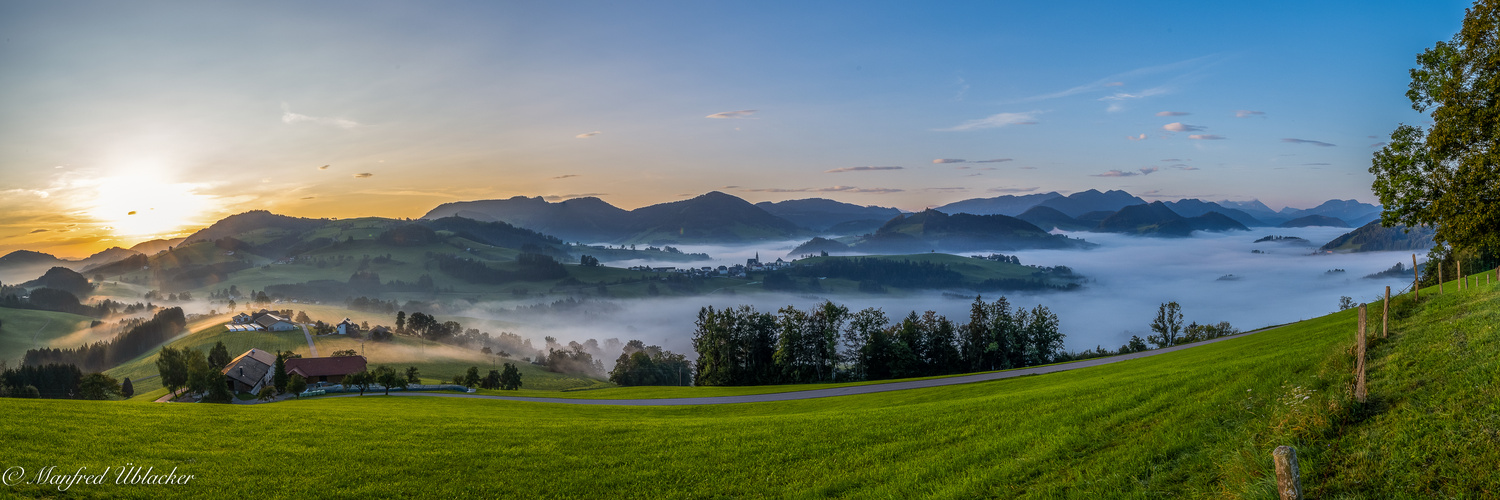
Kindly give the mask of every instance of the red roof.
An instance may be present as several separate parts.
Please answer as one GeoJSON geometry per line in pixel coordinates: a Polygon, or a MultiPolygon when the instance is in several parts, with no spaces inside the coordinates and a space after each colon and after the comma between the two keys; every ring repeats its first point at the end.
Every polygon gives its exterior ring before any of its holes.
{"type": "Polygon", "coordinates": [[[366,370],[367,362],[363,356],[342,356],[338,357],[296,358],[285,360],[285,369],[288,374],[296,373],[301,375],[305,378],[324,376],[342,376],[366,370]]]}

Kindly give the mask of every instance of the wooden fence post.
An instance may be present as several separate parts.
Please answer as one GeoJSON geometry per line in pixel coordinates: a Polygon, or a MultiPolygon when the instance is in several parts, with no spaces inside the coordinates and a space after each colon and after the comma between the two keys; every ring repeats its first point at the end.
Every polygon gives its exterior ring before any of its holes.
{"type": "Polygon", "coordinates": [[[1281,500],[1302,500],[1303,498],[1300,482],[1300,470],[1297,459],[1295,449],[1289,446],[1278,446],[1273,452],[1278,495],[1281,500]]]}
{"type": "Polygon", "coordinates": [[[1355,397],[1358,402],[1363,403],[1367,401],[1366,370],[1365,362],[1366,346],[1366,306],[1362,303],[1359,308],[1358,318],[1358,327],[1356,351],[1356,378],[1355,397]]]}
{"type": "Polygon", "coordinates": [[[1388,332],[1390,290],[1390,286],[1386,286],[1383,304],[1382,329],[1382,338],[1387,338],[1388,332]]]}
{"type": "MultiPolygon", "coordinates": [[[[1420,278],[1415,254],[1412,254],[1414,281],[1413,287],[1414,299],[1419,301],[1420,297],[1420,278]]],[[[1497,268],[1497,273],[1500,273],[1500,268],[1497,268]]],[[[1500,277],[1500,274],[1496,275],[1500,277]]]]}

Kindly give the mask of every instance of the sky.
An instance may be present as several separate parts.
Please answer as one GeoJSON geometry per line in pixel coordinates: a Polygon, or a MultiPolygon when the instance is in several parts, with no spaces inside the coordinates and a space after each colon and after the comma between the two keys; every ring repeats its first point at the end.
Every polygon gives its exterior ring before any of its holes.
{"type": "Polygon", "coordinates": [[[1464,2],[948,2],[566,2],[59,2],[0,2],[0,220],[0,254],[23,248],[77,257],[111,246],[185,234],[230,214],[257,209],[304,217],[418,217],[442,202],[526,195],[560,199],[593,195],[626,209],[722,190],[753,202],[817,197],[914,210],[970,198],[1055,191],[1122,189],[1147,199],[1261,200],[1272,207],[1309,207],[1333,198],[1372,202],[1368,159],[1398,123],[1428,123],[1403,97],[1416,54],[1459,30],[1464,2]]]}

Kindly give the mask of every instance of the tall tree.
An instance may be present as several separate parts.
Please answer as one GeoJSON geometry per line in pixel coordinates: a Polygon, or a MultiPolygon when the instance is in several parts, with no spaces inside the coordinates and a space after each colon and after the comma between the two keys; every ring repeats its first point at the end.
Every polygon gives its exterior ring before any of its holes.
{"type": "Polygon", "coordinates": [[[1410,71],[1411,81],[1406,95],[1415,111],[1427,113],[1432,121],[1431,129],[1403,124],[1395,129],[1388,144],[1375,154],[1369,171],[1376,177],[1371,187],[1384,206],[1381,223],[1388,227],[1399,223],[1408,226],[1427,225],[1435,228],[1433,262],[1447,256],[1450,250],[1492,256],[1500,253],[1500,196],[1495,196],[1500,182],[1500,113],[1494,112],[1500,104],[1500,1],[1480,0],[1467,10],[1461,30],[1447,42],[1440,42],[1417,56],[1417,67],[1410,71]]]}
{"type": "Polygon", "coordinates": [[[219,341],[211,348],[208,357],[208,364],[213,367],[224,368],[232,359],[226,347],[222,341],[219,341]]]}
{"type": "Polygon", "coordinates": [[[186,386],[188,377],[188,368],[183,356],[182,350],[168,346],[162,348],[156,362],[160,376],[162,385],[168,389],[169,394],[174,393],[179,389],[186,386]]]}
{"type": "Polygon", "coordinates": [[[278,352],[273,369],[273,385],[277,392],[287,392],[289,379],[285,366],[286,353],[279,351],[278,352]]]}
{"type": "Polygon", "coordinates": [[[113,395],[122,395],[122,390],[119,383],[113,378],[107,375],[100,373],[94,373],[83,377],[79,384],[79,395],[82,399],[97,400],[103,400],[108,398],[113,395]]]}
{"type": "Polygon", "coordinates": [[[1174,301],[1160,305],[1157,315],[1151,325],[1151,329],[1158,334],[1150,336],[1146,339],[1158,348],[1170,347],[1179,343],[1183,317],[1179,304],[1174,301]]]}

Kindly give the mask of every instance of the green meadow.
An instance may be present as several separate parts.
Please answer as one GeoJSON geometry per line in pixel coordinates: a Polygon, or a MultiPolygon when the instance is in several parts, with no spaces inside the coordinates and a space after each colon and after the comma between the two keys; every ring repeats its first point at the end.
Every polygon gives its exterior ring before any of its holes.
{"type": "Polygon", "coordinates": [[[66,313],[24,309],[0,308],[0,360],[13,367],[19,365],[26,350],[50,346],[50,342],[89,327],[91,318],[84,316],[66,313]]]}
{"type": "MultiPolygon", "coordinates": [[[[1393,300],[1392,336],[1378,339],[1379,304],[1371,311],[1370,402],[1358,403],[1351,397],[1356,311],[1350,310],[1252,335],[1142,359],[1052,374],[929,389],[785,402],[689,407],[586,406],[434,397],[323,398],[248,406],[33,400],[3,400],[12,425],[0,428],[8,466],[100,470],[128,462],[195,475],[187,486],[76,485],[68,497],[223,497],[265,493],[279,496],[548,497],[1028,497],[1202,497],[1275,498],[1270,451],[1279,444],[1297,447],[1308,498],[1487,497],[1499,492],[1500,430],[1500,334],[1500,297],[1493,286],[1457,293],[1451,284],[1444,295],[1425,289],[1420,305],[1403,296],[1393,300]]],[[[722,395],[735,389],[664,388],[638,391],[638,396],[722,395]]],[[[51,486],[13,485],[5,492],[25,496],[55,495],[51,486]]]]}

